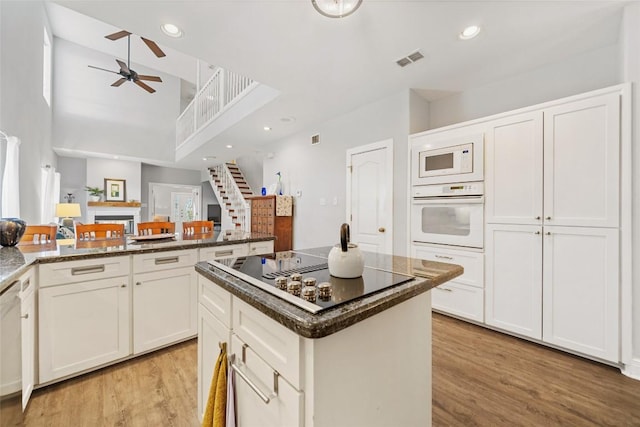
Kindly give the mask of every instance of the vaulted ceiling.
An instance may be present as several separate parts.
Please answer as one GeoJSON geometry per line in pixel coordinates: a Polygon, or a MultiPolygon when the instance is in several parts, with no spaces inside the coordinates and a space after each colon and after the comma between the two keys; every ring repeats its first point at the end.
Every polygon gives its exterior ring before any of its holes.
{"type": "MultiPolygon", "coordinates": [[[[352,15],[342,19],[331,19],[316,13],[309,0],[162,0],[56,0],[58,4],[118,29],[122,28],[158,42],[176,60],[161,71],[194,81],[193,57],[236,72],[281,91],[278,98],[210,141],[211,152],[219,151],[222,144],[233,144],[240,153],[258,149],[267,144],[401,90],[414,89],[428,99],[460,92],[509,77],[559,60],[617,42],[621,11],[627,1],[471,0],[451,1],[421,0],[363,0],[362,6],[352,15]],[[481,25],[482,31],[478,37],[469,41],[459,41],[458,33],[469,24],[481,25]],[[185,36],[172,40],[161,32],[160,25],[167,22],[181,26],[185,36]],[[404,68],[399,67],[394,61],[419,49],[425,58],[404,68]],[[263,126],[270,126],[273,130],[265,132],[263,126]]],[[[114,44],[103,39],[106,28],[63,23],[66,18],[51,16],[55,33],[74,42],[95,40],[112,49],[114,44]]],[[[176,167],[197,167],[185,160],[176,167]]],[[[145,48],[142,44],[139,61],[144,64],[145,48]]]]}

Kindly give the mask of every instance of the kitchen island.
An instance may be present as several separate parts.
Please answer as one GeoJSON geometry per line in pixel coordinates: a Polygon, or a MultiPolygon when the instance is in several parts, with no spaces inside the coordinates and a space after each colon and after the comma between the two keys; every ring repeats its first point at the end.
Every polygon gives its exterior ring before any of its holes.
{"type": "MultiPolygon", "coordinates": [[[[351,293],[349,286],[367,288],[359,279],[331,280],[335,305],[313,312],[284,299],[277,293],[251,283],[246,276],[247,266],[258,259],[267,266],[285,259],[287,265],[308,264],[311,256],[319,263],[325,262],[330,248],[315,249],[278,253],[273,256],[241,258],[220,263],[201,262],[197,264],[200,304],[198,326],[199,410],[202,414],[220,342],[226,342],[236,377],[236,407],[239,427],[256,425],[321,427],[326,426],[426,426],[431,424],[431,314],[430,289],[463,273],[462,266],[365,252],[365,273],[390,272],[405,278],[388,287],[380,286],[374,291],[340,302],[344,295],[351,293]],[[234,273],[234,268],[244,272],[234,273]]],[[[313,271],[303,276],[317,276],[323,272],[313,271]]]]}

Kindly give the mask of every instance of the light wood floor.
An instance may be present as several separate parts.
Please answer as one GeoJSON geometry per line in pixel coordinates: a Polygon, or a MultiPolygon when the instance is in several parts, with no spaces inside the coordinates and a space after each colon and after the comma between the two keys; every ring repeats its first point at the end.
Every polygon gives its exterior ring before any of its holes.
{"type": "MultiPolygon", "coordinates": [[[[433,426],[640,426],[640,382],[626,377],[616,369],[434,313],[433,321],[433,426]]],[[[196,407],[196,344],[194,340],[149,355],[36,391],[26,414],[26,426],[136,426],[197,426],[196,407]]]]}

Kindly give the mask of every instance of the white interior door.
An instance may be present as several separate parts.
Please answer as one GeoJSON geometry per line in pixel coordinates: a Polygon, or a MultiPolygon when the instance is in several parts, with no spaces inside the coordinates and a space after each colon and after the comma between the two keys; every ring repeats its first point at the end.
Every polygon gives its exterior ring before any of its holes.
{"type": "Polygon", "coordinates": [[[393,201],[393,140],[387,140],[354,148],[347,151],[347,220],[350,224],[351,230],[351,241],[358,244],[362,250],[380,253],[392,253],[393,201]]]}
{"type": "Polygon", "coordinates": [[[169,217],[169,220],[176,223],[176,230],[182,230],[182,221],[201,220],[201,187],[195,186],[173,184],[149,183],[149,210],[148,221],[152,221],[155,216],[164,216],[169,217]]]}

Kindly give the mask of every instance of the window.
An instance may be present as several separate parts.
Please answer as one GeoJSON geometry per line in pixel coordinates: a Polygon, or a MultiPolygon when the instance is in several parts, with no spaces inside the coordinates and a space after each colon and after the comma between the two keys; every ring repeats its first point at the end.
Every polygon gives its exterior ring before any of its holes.
{"type": "Polygon", "coordinates": [[[51,106],[51,92],[52,70],[52,52],[51,39],[47,30],[45,26],[44,30],[43,53],[43,96],[48,105],[51,106]]]}

